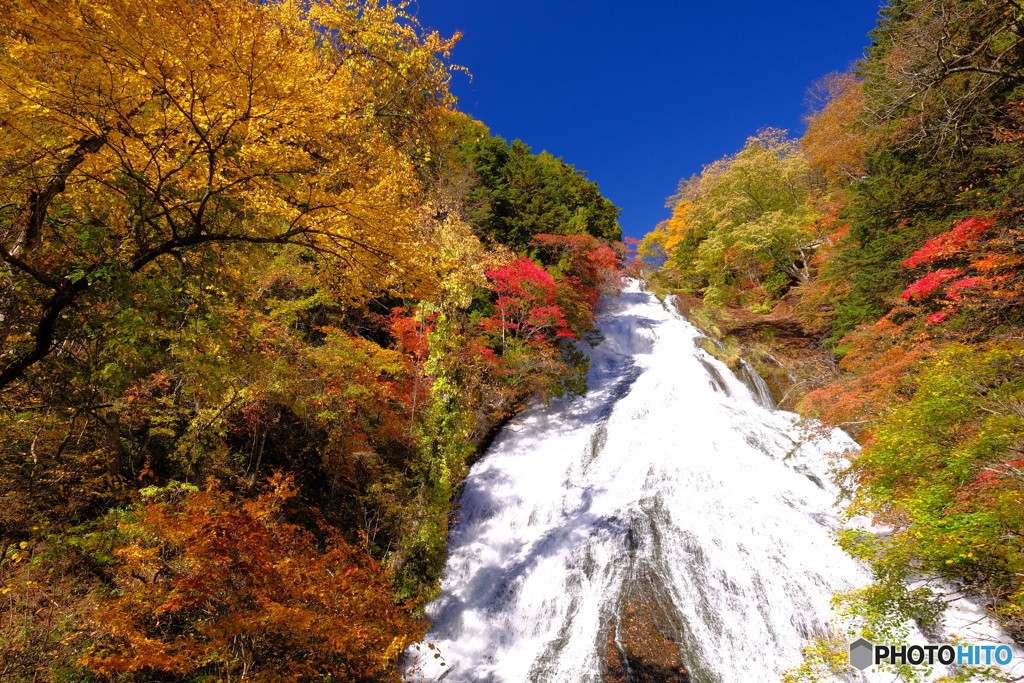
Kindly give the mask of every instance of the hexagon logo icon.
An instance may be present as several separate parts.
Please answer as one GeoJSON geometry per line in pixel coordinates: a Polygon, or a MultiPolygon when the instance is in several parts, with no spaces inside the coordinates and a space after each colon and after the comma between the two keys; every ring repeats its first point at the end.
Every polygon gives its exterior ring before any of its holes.
{"type": "Polygon", "coordinates": [[[850,644],[849,653],[850,664],[857,669],[863,671],[874,664],[873,652],[874,648],[873,644],[862,637],[850,644]]]}

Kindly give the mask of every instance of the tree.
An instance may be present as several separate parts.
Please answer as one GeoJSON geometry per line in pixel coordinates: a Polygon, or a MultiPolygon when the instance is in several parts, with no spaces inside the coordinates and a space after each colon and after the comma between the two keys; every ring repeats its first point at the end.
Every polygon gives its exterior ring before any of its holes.
{"type": "Polygon", "coordinates": [[[1010,144],[1020,123],[1014,102],[1020,100],[1024,46],[1021,40],[1021,5],[1014,0],[895,0],[886,7],[866,58],[858,67],[855,74],[862,79],[863,103],[860,119],[876,139],[865,159],[866,176],[848,189],[849,206],[839,215],[851,228],[836,258],[822,268],[822,279],[845,286],[848,293],[836,302],[832,339],[843,336],[860,323],[869,323],[889,311],[910,282],[909,273],[898,265],[928,239],[949,229],[950,224],[977,215],[989,215],[1022,205],[1020,145],[1010,144]]]}
{"type": "Polygon", "coordinates": [[[830,187],[841,187],[865,176],[865,153],[876,136],[865,130],[860,120],[864,105],[863,82],[849,73],[832,73],[818,80],[812,89],[816,97],[823,101],[806,119],[807,129],[800,141],[801,148],[806,156],[815,181],[830,187]]]}
{"type": "Polygon", "coordinates": [[[537,250],[540,261],[548,269],[567,292],[567,296],[560,298],[559,305],[564,309],[569,299],[575,299],[585,305],[584,316],[588,318],[586,324],[574,324],[573,328],[589,328],[592,309],[598,302],[600,296],[613,294],[619,290],[621,283],[620,256],[613,247],[589,235],[557,235],[537,234],[531,243],[537,250]]]}
{"type": "Polygon", "coordinates": [[[683,264],[684,269],[703,277],[708,284],[705,295],[709,300],[721,302],[731,286],[744,282],[769,284],[776,294],[784,290],[789,282],[808,282],[811,276],[809,262],[817,236],[815,211],[807,204],[812,188],[807,161],[796,142],[786,138],[784,130],[767,129],[748,139],[742,151],[705,167],[700,175],[682,183],[676,201],[685,212],[678,217],[686,226],[678,243],[683,252],[674,257],[678,264],[681,256],[691,262],[683,264]]]}
{"type": "Polygon", "coordinates": [[[994,219],[972,218],[961,222],[952,229],[929,240],[901,264],[906,267],[917,269],[927,266],[943,266],[929,272],[908,286],[900,296],[904,301],[923,305],[930,314],[927,318],[928,325],[944,322],[951,316],[962,311],[969,314],[962,317],[960,327],[970,329],[971,335],[980,338],[1008,324],[1019,324],[1024,295],[1020,265],[1024,262],[1022,231],[1017,226],[996,228],[994,219]]]}
{"type": "Polygon", "coordinates": [[[601,195],[596,183],[587,179],[585,173],[546,152],[534,155],[528,146],[519,140],[508,143],[500,137],[493,137],[476,126],[466,130],[466,139],[459,149],[459,163],[471,169],[475,175],[474,184],[467,199],[471,209],[466,217],[483,239],[492,244],[500,243],[520,251],[526,250],[533,236],[541,233],[562,235],[585,234],[607,240],[618,240],[621,236],[618,220],[619,209],[601,195]]]}
{"type": "Polygon", "coordinates": [[[975,146],[1003,116],[999,110],[1002,99],[1021,86],[1024,63],[1024,9],[1017,0],[897,0],[884,10],[884,19],[873,35],[874,43],[860,71],[865,78],[866,114],[877,124],[889,127],[890,138],[904,149],[923,146],[934,153],[956,148],[965,149],[975,146]]]}
{"type": "Polygon", "coordinates": [[[418,194],[415,160],[425,154],[426,133],[448,104],[447,71],[439,59],[452,44],[433,34],[423,37],[399,10],[372,0],[349,5],[231,0],[150,2],[47,0],[11,6],[0,37],[0,249],[7,285],[0,297],[3,350],[0,389],[11,384],[84,323],[84,308],[136,289],[148,278],[184,278],[210,267],[209,258],[235,259],[234,245],[298,244],[319,255],[335,296],[350,301],[414,286],[429,260],[416,236],[412,199],[418,194]]]}
{"type": "MultiPolygon", "coordinates": [[[[872,562],[878,584],[897,585],[911,576],[960,581],[973,593],[987,598],[1016,638],[1024,627],[1024,592],[1021,535],[1024,483],[1020,445],[1024,429],[1021,407],[1024,400],[1024,368],[1018,339],[987,344],[948,344],[919,359],[902,374],[893,372],[889,377],[911,391],[891,392],[886,410],[879,415],[861,452],[851,456],[851,465],[841,474],[852,495],[850,514],[868,514],[893,530],[882,536],[852,532],[845,533],[841,544],[855,556],[872,562]]],[[[889,611],[899,611],[899,605],[889,605],[889,611]]]]}
{"type": "Polygon", "coordinates": [[[509,263],[487,270],[486,275],[491,282],[493,290],[497,295],[494,314],[480,321],[484,328],[500,339],[501,349],[505,351],[513,338],[533,347],[541,347],[549,344],[558,338],[575,339],[575,334],[567,325],[564,314],[556,303],[557,288],[553,278],[544,268],[527,258],[520,258],[509,263]]]}

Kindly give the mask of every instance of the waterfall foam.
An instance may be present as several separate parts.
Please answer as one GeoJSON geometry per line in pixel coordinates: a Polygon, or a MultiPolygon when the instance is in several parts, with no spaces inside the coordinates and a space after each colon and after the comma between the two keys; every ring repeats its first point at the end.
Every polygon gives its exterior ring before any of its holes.
{"type": "Polygon", "coordinates": [[[691,681],[776,682],[784,670],[798,663],[806,638],[826,631],[833,591],[867,583],[867,571],[833,544],[832,532],[840,526],[828,461],[857,445],[839,430],[813,442],[804,436],[795,414],[771,410],[722,364],[697,346],[700,332],[633,281],[620,296],[601,303],[599,326],[605,340],[591,352],[588,395],[527,409],[506,427],[468,476],[449,540],[450,553],[441,596],[427,609],[435,626],[428,638],[443,654],[446,670],[424,661],[425,675],[452,681],[599,681],[612,656],[628,681],[632,668],[646,666],[624,644],[633,602],[645,605],[660,637],[691,681]]]}

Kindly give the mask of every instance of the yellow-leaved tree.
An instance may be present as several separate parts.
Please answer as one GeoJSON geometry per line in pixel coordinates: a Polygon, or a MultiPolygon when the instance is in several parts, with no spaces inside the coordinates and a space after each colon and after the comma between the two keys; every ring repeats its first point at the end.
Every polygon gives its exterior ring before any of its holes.
{"type": "Polygon", "coordinates": [[[807,159],[796,141],[787,138],[785,131],[768,128],[749,138],[741,151],[704,167],[700,174],[682,182],[678,193],[672,198],[673,216],[648,243],[662,240],[667,256],[690,286],[704,291],[705,300],[716,305],[723,304],[739,292],[758,308],[766,309],[794,283],[809,283],[811,278],[810,261],[820,237],[819,215],[810,202],[814,188],[807,159]]]}
{"type": "Polygon", "coordinates": [[[428,135],[450,105],[447,68],[441,60],[453,43],[434,34],[424,35],[402,10],[376,0],[356,2],[213,0],[17,0],[4,8],[0,32],[0,251],[5,286],[0,291],[0,390],[10,385],[57,346],[80,335],[88,311],[130,293],[153,278],[190,277],[205,269],[223,273],[248,248],[294,243],[307,249],[337,299],[351,302],[382,293],[414,290],[429,270],[431,255],[417,234],[415,209],[421,191],[415,166],[429,158],[428,135]]]}

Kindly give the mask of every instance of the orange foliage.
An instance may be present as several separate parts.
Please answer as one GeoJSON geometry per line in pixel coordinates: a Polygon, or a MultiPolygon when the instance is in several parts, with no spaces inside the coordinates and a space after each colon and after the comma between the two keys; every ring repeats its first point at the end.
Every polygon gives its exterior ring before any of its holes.
{"type": "Polygon", "coordinates": [[[922,360],[935,350],[929,339],[911,339],[908,334],[909,321],[899,325],[892,320],[897,309],[870,326],[864,326],[840,341],[852,347],[841,363],[842,368],[851,373],[850,377],[809,393],[804,399],[801,409],[815,411],[825,423],[849,427],[876,418],[894,405],[909,400],[916,386],[916,374],[922,360]]]}
{"type": "Polygon", "coordinates": [[[1015,459],[1004,463],[982,469],[971,482],[955,490],[955,503],[947,510],[947,514],[962,512],[970,512],[984,508],[994,502],[998,502],[999,494],[1014,496],[1018,505],[1021,501],[1019,479],[1024,462],[1022,459],[1015,459]]]}
{"type": "Polygon", "coordinates": [[[1004,106],[1007,116],[994,133],[995,139],[1002,142],[1015,143],[1024,142],[1024,101],[1011,101],[1004,106]]]}
{"type": "Polygon", "coordinates": [[[865,174],[865,152],[876,137],[860,128],[858,121],[865,102],[862,82],[849,73],[832,73],[820,79],[816,86],[825,104],[807,118],[807,130],[801,141],[801,146],[810,164],[812,171],[830,185],[844,185],[865,174]]]}
{"type": "Polygon", "coordinates": [[[389,574],[360,548],[343,541],[333,530],[323,529],[326,539],[322,546],[310,531],[282,521],[282,505],[297,492],[290,478],[274,476],[266,493],[246,503],[215,487],[192,492],[170,486],[137,507],[137,520],[120,526],[131,541],[116,550],[118,595],[100,605],[99,622],[105,635],[101,644],[82,663],[100,675],[137,672],[162,672],[264,681],[295,681],[334,676],[347,681],[387,678],[397,656],[411,643],[423,637],[424,624],[410,617],[410,606],[394,605],[389,574]]]}
{"type": "Polygon", "coordinates": [[[437,318],[436,314],[424,318],[412,312],[406,307],[392,307],[390,315],[385,318],[389,331],[400,349],[412,354],[420,364],[427,358],[429,351],[428,337],[435,327],[433,321],[437,318]]]}

